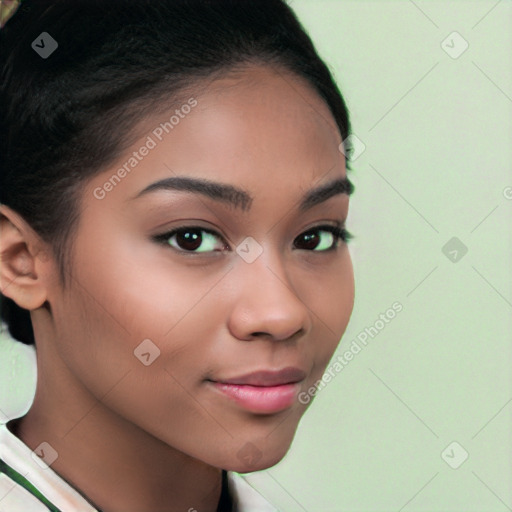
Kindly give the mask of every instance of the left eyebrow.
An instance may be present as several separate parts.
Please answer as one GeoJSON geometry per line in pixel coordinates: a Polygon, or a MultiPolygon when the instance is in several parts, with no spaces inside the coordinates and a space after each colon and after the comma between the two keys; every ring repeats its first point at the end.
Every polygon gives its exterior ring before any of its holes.
{"type": "MultiPolygon", "coordinates": [[[[152,183],[137,194],[133,199],[138,198],[152,192],[162,190],[174,190],[199,193],[212,199],[230,204],[236,208],[240,208],[244,212],[250,210],[254,199],[249,192],[233,185],[199,178],[195,178],[184,176],[178,176],[168,178],[152,183]]],[[[321,185],[306,192],[301,199],[298,209],[302,213],[327,200],[335,195],[344,194],[348,195],[352,194],[354,187],[347,177],[342,177],[331,181],[321,185]]]]}

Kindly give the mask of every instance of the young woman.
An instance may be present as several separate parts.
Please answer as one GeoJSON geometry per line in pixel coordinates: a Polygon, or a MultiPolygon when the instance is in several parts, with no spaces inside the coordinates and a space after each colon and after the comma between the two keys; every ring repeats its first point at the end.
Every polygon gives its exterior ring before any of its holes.
{"type": "Polygon", "coordinates": [[[353,305],[354,283],[345,227],[351,188],[342,144],[350,133],[349,116],[339,89],[291,10],[282,0],[52,0],[25,0],[0,31],[0,200],[2,316],[13,338],[35,346],[37,355],[37,390],[29,412],[0,426],[0,510],[38,510],[128,512],[185,511],[276,511],[240,474],[273,467],[286,455],[308,402],[297,397],[314,391],[347,326],[353,305]]]}

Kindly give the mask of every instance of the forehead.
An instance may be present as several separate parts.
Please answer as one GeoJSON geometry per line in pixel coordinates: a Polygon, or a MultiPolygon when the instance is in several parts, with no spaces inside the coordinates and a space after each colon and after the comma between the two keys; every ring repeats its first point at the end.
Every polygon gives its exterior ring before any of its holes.
{"type": "Polygon", "coordinates": [[[281,153],[284,158],[281,148],[294,145],[300,147],[301,152],[314,151],[327,146],[339,145],[341,138],[338,128],[328,107],[311,85],[301,78],[278,67],[251,66],[230,74],[211,83],[199,97],[198,112],[202,113],[201,126],[205,140],[211,141],[217,134],[219,143],[230,143],[236,150],[236,154],[240,156],[240,151],[250,154],[255,153],[262,159],[273,152],[274,157],[281,153]],[[247,144],[249,138],[252,144],[247,144]]]}
{"type": "Polygon", "coordinates": [[[346,175],[344,158],[338,148],[342,138],[328,106],[307,82],[282,69],[259,66],[250,66],[229,73],[208,83],[189,88],[168,111],[150,116],[136,128],[141,137],[118,161],[94,179],[91,188],[100,185],[121,167],[128,171],[108,194],[108,201],[134,196],[153,182],[173,176],[190,176],[241,185],[256,198],[261,195],[272,201],[274,194],[296,194],[317,185],[346,175]],[[149,139],[153,142],[151,150],[135,162],[134,151],[144,146],[149,139]],[[169,121],[173,114],[175,118],[171,126],[169,121]],[[193,109],[182,106],[194,104],[193,109]]]}

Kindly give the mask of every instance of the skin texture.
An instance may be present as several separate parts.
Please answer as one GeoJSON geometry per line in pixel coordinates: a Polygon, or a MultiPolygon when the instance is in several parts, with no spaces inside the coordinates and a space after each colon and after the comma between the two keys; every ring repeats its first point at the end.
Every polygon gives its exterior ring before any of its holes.
{"type": "MultiPolygon", "coordinates": [[[[146,119],[140,126],[141,138],[114,164],[88,182],[83,192],[79,224],[73,246],[69,285],[62,289],[55,264],[23,221],[4,206],[2,226],[2,286],[4,293],[32,312],[37,348],[38,382],[34,405],[22,420],[10,423],[11,430],[33,449],[46,440],[59,454],[51,467],[103,511],[215,510],[220,496],[220,468],[244,472],[268,468],[280,461],[289,449],[299,421],[307,406],[296,400],[290,408],[274,414],[258,414],[245,409],[214,389],[206,379],[229,378],[264,369],[277,370],[294,365],[308,374],[299,389],[304,392],[320,379],[346,328],[354,304],[353,271],[349,252],[342,240],[336,251],[322,252],[294,248],[294,239],[315,226],[345,221],[348,211],[348,195],[336,195],[301,215],[296,204],[308,189],[346,175],[344,155],[337,149],[342,140],[328,107],[304,81],[288,73],[254,65],[235,75],[223,77],[193,94],[198,105],[125,177],[101,201],[93,195],[169,114],[146,119]],[[132,199],[149,184],[176,175],[210,179],[242,187],[255,197],[248,212],[198,194],[164,189],[132,199]],[[155,242],[151,237],[185,225],[214,229],[223,239],[213,239],[217,250],[227,245],[227,250],[190,257],[179,251],[180,246],[155,242]],[[264,252],[249,265],[234,250],[249,235],[260,244],[264,252]],[[161,354],[147,367],[133,353],[143,339],[151,339],[161,354]],[[256,454],[251,462],[241,456],[240,449],[256,454]]],[[[331,245],[329,232],[318,233],[331,245]]]]}

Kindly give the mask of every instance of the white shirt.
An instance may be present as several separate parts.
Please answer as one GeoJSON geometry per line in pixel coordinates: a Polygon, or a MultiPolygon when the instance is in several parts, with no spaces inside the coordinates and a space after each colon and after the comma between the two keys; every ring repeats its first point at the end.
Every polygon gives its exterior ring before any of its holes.
{"type": "MultiPolygon", "coordinates": [[[[4,463],[28,481],[49,503],[62,512],[99,512],[89,503],[72,487],[47,465],[25,444],[8,429],[5,423],[0,423],[0,464],[4,463]]],[[[0,465],[0,512],[47,512],[52,509],[5,473],[0,465]]],[[[228,471],[228,485],[231,497],[236,504],[235,509],[239,512],[279,512],[253,488],[243,475],[228,471]]]]}

